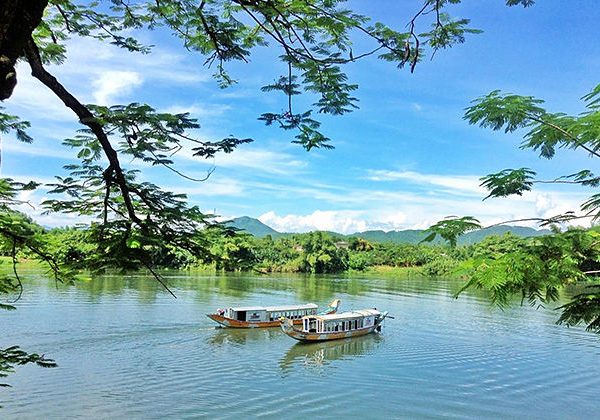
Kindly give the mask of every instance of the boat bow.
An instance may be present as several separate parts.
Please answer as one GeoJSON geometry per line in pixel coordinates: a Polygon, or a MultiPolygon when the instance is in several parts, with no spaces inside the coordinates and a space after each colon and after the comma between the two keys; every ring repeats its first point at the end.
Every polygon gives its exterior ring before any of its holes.
{"type": "Polygon", "coordinates": [[[341,303],[341,299],[334,299],[334,300],[330,302],[326,310],[320,313],[319,315],[325,315],[330,314],[337,313],[338,310],[341,303]]]}

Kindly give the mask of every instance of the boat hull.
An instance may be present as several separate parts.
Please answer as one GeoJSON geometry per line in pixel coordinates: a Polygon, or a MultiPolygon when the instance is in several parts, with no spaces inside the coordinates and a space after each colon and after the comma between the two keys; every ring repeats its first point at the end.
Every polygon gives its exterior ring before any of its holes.
{"type": "MultiPolygon", "coordinates": [[[[232,318],[225,317],[219,313],[206,314],[210,319],[225,327],[234,328],[275,328],[280,326],[280,320],[268,321],[261,321],[253,322],[237,320],[232,318]]],[[[328,306],[326,310],[322,313],[323,315],[336,313],[339,307],[341,301],[338,299],[334,299],[328,306]]],[[[294,319],[292,321],[294,325],[302,325],[302,319],[294,319]]]]}
{"type": "Polygon", "coordinates": [[[381,329],[381,324],[387,316],[389,312],[384,312],[376,317],[374,324],[366,327],[347,331],[314,332],[308,332],[295,326],[295,324],[288,319],[283,319],[280,321],[280,325],[283,332],[292,338],[302,342],[316,342],[334,340],[363,336],[376,331],[379,332],[381,329]]]}
{"type": "MultiPolygon", "coordinates": [[[[218,314],[207,314],[208,317],[219,324],[225,327],[234,328],[270,328],[277,327],[281,324],[279,320],[271,321],[254,322],[242,321],[229,318],[223,316],[218,314]]],[[[300,325],[302,321],[301,319],[293,320],[294,325],[300,325]]]]}
{"type": "Polygon", "coordinates": [[[379,326],[379,324],[366,328],[351,331],[339,332],[315,333],[307,333],[297,329],[293,328],[283,323],[281,325],[282,330],[289,336],[301,342],[315,342],[333,340],[362,336],[376,331],[379,326]]]}

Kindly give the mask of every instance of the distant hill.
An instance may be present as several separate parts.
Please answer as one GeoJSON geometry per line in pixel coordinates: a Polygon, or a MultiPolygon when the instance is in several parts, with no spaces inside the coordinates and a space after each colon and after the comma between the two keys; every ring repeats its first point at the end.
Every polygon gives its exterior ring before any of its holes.
{"type": "Polygon", "coordinates": [[[458,238],[458,245],[468,245],[477,243],[489,236],[499,236],[510,233],[516,236],[525,237],[531,237],[547,235],[551,233],[551,231],[546,229],[542,230],[537,230],[529,227],[511,226],[497,226],[470,232],[458,238]]]}
{"type": "MultiPolygon", "coordinates": [[[[335,237],[341,238],[358,237],[371,242],[385,242],[417,244],[427,236],[424,230],[413,230],[393,231],[385,232],[381,230],[374,230],[372,231],[359,232],[348,235],[332,232],[325,232],[335,237]]],[[[481,241],[489,236],[499,236],[509,232],[517,236],[524,237],[542,236],[550,233],[550,230],[537,230],[532,228],[515,226],[498,226],[475,231],[459,237],[458,242],[459,245],[470,245],[481,241]]],[[[291,233],[282,233],[275,230],[258,220],[250,217],[245,216],[230,220],[229,224],[245,232],[257,237],[264,237],[270,234],[273,238],[277,237],[291,235],[291,233]]],[[[439,244],[445,242],[440,238],[436,238],[433,244],[439,244]]]]}
{"type": "MultiPolygon", "coordinates": [[[[529,227],[509,226],[496,226],[490,228],[469,232],[458,238],[458,245],[468,245],[477,243],[489,236],[500,236],[510,232],[516,236],[527,237],[541,236],[551,233],[549,230],[537,230],[529,227]]],[[[352,236],[359,237],[372,242],[381,242],[404,243],[416,244],[420,242],[427,236],[424,230],[414,230],[392,231],[386,232],[379,230],[375,231],[358,232],[347,236],[352,236]]],[[[444,242],[441,238],[437,237],[433,242],[435,244],[440,244],[444,242]]]]}
{"type": "Polygon", "coordinates": [[[273,229],[260,221],[260,220],[246,216],[235,218],[228,222],[227,224],[243,231],[257,237],[264,237],[268,235],[275,237],[282,236],[283,234],[273,229]]]}
{"type": "MultiPolygon", "coordinates": [[[[385,232],[381,230],[375,230],[373,231],[358,232],[347,236],[363,238],[362,239],[372,242],[381,242],[404,243],[416,244],[423,240],[427,236],[423,230],[413,230],[393,231],[385,232]]],[[[434,243],[442,242],[436,239],[434,243]]]]}

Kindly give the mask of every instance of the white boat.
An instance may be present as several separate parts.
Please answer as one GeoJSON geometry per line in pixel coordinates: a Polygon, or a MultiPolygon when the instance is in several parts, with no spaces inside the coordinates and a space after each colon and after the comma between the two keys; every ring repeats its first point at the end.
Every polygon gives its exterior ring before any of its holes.
{"type": "MultiPolygon", "coordinates": [[[[308,303],[303,305],[288,305],[265,307],[258,306],[244,307],[234,307],[223,309],[218,309],[215,313],[207,314],[209,318],[226,327],[239,328],[255,328],[276,327],[280,325],[280,319],[285,318],[296,324],[302,323],[302,317],[309,315],[317,315],[318,306],[312,303],[308,303]]],[[[322,314],[331,314],[337,312],[341,301],[338,299],[334,299],[322,314]]]]}
{"type": "Polygon", "coordinates": [[[284,332],[291,337],[299,341],[310,342],[322,341],[361,336],[372,332],[381,330],[381,324],[388,314],[388,312],[381,312],[375,309],[363,309],[354,311],[323,315],[308,315],[301,318],[300,327],[295,326],[291,319],[285,319],[281,320],[281,327],[284,332]]]}

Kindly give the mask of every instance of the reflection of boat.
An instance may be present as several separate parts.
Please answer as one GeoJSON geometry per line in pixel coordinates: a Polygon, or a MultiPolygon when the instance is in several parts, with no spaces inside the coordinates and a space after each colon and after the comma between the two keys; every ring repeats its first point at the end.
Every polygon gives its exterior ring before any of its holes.
{"type": "MultiPolygon", "coordinates": [[[[308,315],[317,316],[317,311],[318,305],[310,303],[302,305],[294,305],[267,307],[235,307],[224,309],[219,309],[216,313],[206,315],[216,322],[226,327],[239,328],[276,327],[280,324],[279,319],[285,317],[295,324],[300,324],[302,321],[302,317],[308,315]]],[[[340,303],[340,299],[335,299],[330,303],[325,311],[321,315],[332,314],[336,313],[340,303]]]]}
{"type": "Polygon", "coordinates": [[[346,339],[311,343],[297,343],[291,346],[279,363],[281,370],[286,372],[294,368],[295,365],[300,365],[306,368],[314,368],[318,369],[332,361],[348,358],[360,357],[375,350],[378,345],[382,340],[381,335],[368,335],[359,337],[346,339]]]}
{"type": "Polygon", "coordinates": [[[306,342],[310,342],[330,340],[360,336],[376,331],[380,331],[382,322],[387,316],[388,312],[381,313],[375,309],[367,309],[348,312],[323,315],[310,315],[302,317],[300,324],[300,328],[295,327],[293,321],[286,318],[281,321],[281,328],[286,334],[295,339],[306,342]]]}
{"type": "Polygon", "coordinates": [[[262,329],[252,329],[248,330],[232,328],[228,328],[214,327],[214,333],[208,337],[207,342],[213,346],[218,347],[228,345],[232,345],[236,346],[245,345],[254,342],[262,342],[281,338],[281,332],[277,330],[268,328],[262,329]]]}

